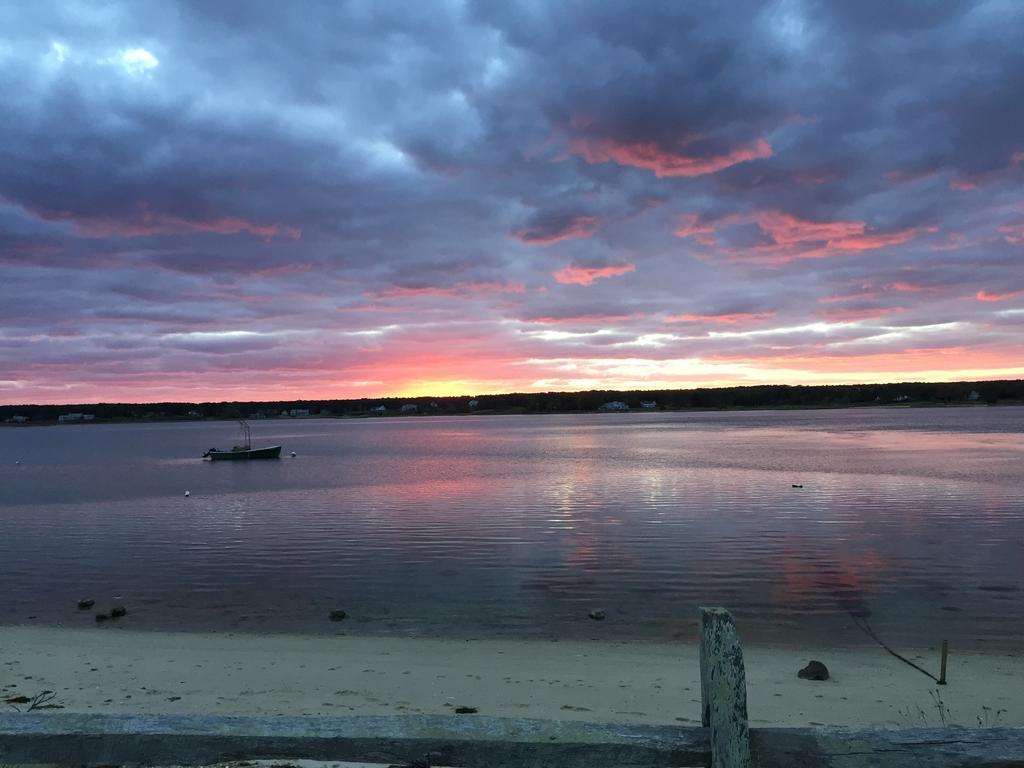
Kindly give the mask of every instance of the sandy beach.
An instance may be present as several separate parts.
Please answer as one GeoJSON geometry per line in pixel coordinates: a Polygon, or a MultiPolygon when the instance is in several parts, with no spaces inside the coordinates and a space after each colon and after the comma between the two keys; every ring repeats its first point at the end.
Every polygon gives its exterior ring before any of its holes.
{"type": "MultiPolygon", "coordinates": [[[[67,712],[200,713],[267,715],[444,714],[464,705],[486,715],[642,723],[699,724],[699,656],[695,645],[545,641],[404,639],[387,637],[200,634],[132,631],[121,627],[83,629],[0,627],[0,691],[5,699],[50,689],[67,712]]],[[[1000,725],[1024,726],[1024,662],[1019,653],[986,654],[950,652],[948,685],[938,688],[933,681],[877,648],[799,650],[746,647],[750,721],[756,725],[941,725],[935,694],[938,690],[949,723],[972,726],[997,719],[1000,725]],[[821,683],[798,679],[795,672],[813,657],[828,665],[832,679],[821,683]]],[[[927,649],[905,653],[927,669],[938,669],[938,652],[927,649]]]]}

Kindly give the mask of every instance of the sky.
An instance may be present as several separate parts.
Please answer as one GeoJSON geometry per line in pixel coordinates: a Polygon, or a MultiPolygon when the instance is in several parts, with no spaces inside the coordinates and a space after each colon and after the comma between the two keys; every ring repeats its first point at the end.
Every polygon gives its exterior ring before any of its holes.
{"type": "Polygon", "coordinates": [[[984,2],[843,0],[759,2],[459,1],[33,2],[0,3],[0,403],[330,398],[470,394],[524,391],[1021,378],[1024,370],[1024,7],[1018,0],[984,2]]]}

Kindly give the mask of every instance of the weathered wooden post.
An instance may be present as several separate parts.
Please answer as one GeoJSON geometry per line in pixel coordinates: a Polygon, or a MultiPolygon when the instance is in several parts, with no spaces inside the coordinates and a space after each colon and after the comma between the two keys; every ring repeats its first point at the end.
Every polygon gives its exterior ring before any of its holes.
{"type": "Polygon", "coordinates": [[[701,607],[700,673],[701,678],[702,725],[710,728],[711,768],[750,768],[752,764],[749,737],[746,693],[745,672],[742,651],[734,622],[729,612],[722,608],[701,607]]]}
{"type": "Polygon", "coordinates": [[[940,674],[937,684],[941,685],[946,685],[947,660],[948,656],[948,640],[942,640],[941,651],[940,674]]]}

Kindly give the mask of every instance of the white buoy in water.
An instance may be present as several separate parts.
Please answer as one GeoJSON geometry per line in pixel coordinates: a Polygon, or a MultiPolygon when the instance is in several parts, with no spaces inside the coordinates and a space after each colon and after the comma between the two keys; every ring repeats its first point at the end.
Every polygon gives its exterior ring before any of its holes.
{"type": "Polygon", "coordinates": [[[186,490],[184,494],[185,498],[190,497],[190,491],[186,490]]]}
{"type": "Polygon", "coordinates": [[[15,463],[15,465],[19,465],[21,464],[20,460],[16,460],[15,463]]]}
{"type": "Polygon", "coordinates": [[[294,458],[297,456],[296,452],[292,451],[290,454],[291,457],[294,458]]]}

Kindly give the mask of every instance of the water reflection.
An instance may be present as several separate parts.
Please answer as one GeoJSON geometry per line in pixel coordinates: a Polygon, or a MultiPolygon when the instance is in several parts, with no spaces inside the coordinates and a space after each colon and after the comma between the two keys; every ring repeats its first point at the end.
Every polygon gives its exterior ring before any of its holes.
{"type": "Polygon", "coordinates": [[[1010,644],[1024,627],[1020,542],[1024,527],[1024,409],[962,409],[921,414],[909,411],[807,412],[273,422],[259,425],[260,437],[300,453],[294,461],[214,465],[189,458],[216,440],[223,425],[203,424],[0,430],[0,583],[16,585],[0,614],[1,621],[85,622],[90,618],[66,611],[81,594],[126,595],[135,626],[276,631],[335,631],[322,617],[341,604],[351,615],[348,631],[459,635],[586,636],[613,631],[616,637],[657,638],[691,635],[696,605],[721,602],[735,610],[749,639],[864,643],[854,619],[867,618],[887,639],[932,643],[938,632],[963,644],[1010,644]],[[586,617],[595,606],[609,613],[601,626],[586,617]],[[2,462],[17,452],[23,465],[2,462]]]}

